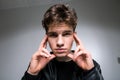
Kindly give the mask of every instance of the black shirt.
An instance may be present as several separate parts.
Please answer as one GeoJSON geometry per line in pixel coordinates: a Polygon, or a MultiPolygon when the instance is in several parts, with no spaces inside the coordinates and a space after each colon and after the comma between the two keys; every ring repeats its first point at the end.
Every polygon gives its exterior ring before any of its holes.
{"type": "Polygon", "coordinates": [[[88,71],[85,71],[83,70],[79,67],[78,67],[76,63],[72,61],[66,62],[60,62],[54,59],[47,64],[49,65],[46,65],[46,66],[43,70],[42,69],[38,75],[32,75],[28,73],[27,74],[27,70],[21,80],[104,80],[102,75],[101,72],[100,66],[97,62],[93,60],[95,67],[92,69],[88,71]]]}
{"type": "Polygon", "coordinates": [[[72,76],[74,72],[75,68],[74,70],[75,67],[75,64],[72,60],[67,62],[61,61],[59,61],[55,60],[55,64],[57,69],[57,80],[72,80],[72,76]]]}

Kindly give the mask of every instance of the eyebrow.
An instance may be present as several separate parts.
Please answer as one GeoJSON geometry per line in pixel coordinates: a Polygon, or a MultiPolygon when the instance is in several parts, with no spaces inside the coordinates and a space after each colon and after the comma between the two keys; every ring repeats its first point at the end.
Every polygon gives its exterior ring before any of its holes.
{"type": "Polygon", "coordinates": [[[67,30],[63,31],[63,33],[68,32],[66,33],[70,33],[74,32],[70,30],[67,30]]]}
{"type": "Polygon", "coordinates": [[[56,32],[48,32],[45,34],[49,35],[52,34],[56,34],[56,32]]]}
{"type": "MultiPolygon", "coordinates": [[[[66,30],[61,33],[70,33],[74,32],[70,30],[66,30]]],[[[52,32],[47,32],[47,35],[52,34],[54,34],[58,32],[50,31],[52,32]]]]}

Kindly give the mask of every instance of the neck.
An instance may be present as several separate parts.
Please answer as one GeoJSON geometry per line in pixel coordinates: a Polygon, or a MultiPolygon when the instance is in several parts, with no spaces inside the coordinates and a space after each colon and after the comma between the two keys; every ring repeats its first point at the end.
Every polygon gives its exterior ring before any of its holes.
{"type": "Polygon", "coordinates": [[[72,59],[66,56],[64,57],[57,57],[56,59],[59,61],[64,62],[68,62],[72,60],[72,59]]]}

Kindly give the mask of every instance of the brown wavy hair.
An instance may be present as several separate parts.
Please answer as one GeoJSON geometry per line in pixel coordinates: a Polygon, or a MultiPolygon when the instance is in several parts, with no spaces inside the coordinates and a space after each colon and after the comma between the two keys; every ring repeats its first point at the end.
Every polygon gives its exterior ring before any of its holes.
{"type": "Polygon", "coordinates": [[[77,16],[75,10],[70,8],[68,5],[62,4],[56,4],[52,6],[46,11],[46,13],[44,15],[42,22],[43,28],[45,28],[46,32],[48,32],[49,26],[49,25],[53,24],[57,24],[64,23],[72,27],[74,32],[77,24],[77,16]]]}

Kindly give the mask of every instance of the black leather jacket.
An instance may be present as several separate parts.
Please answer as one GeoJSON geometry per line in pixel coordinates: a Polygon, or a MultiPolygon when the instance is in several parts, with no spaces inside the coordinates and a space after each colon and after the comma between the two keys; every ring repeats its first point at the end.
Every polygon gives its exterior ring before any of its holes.
{"type": "MultiPolygon", "coordinates": [[[[88,71],[84,71],[81,69],[76,65],[76,68],[74,69],[76,69],[73,75],[73,76],[72,80],[104,80],[102,74],[101,75],[101,70],[99,64],[97,62],[93,60],[95,67],[92,69],[88,71]]],[[[57,80],[57,69],[54,64],[54,60],[52,60],[52,61],[48,63],[48,64],[39,74],[35,76],[36,75],[31,75],[27,73],[27,70],[21,80],[57,80]]]]}

